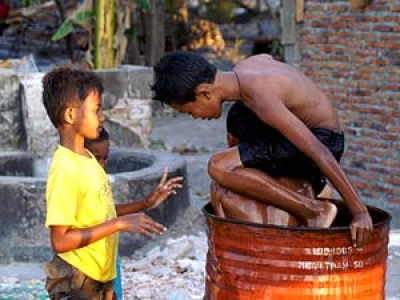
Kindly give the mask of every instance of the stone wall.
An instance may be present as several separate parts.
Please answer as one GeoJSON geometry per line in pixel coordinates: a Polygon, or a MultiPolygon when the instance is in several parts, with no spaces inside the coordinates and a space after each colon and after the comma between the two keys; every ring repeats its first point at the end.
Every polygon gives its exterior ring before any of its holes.
{"type": "Polygon", "coordinates": [[[147,147],[150,141],[152,108],[151,93],[150,86],[153,79],[152,69],[147,67],[137,66],[124,66],[123,68],[115,69],[101,70],[97,71],[98,75],[103,79],[105,90],[103,97],[103,106],[106,118],[106,128],[111,130],[113,133],[110,137],[118,146],[135,147],[147,147]]]}
{"type": "MultiPolygon", "coordinates": [[[[15,261],[44,261],[49,260],[52,254],[49,237],[49,231],[44,227],[46,211],[45,193],[47,177],[46,170],[35,170],[44,166],[42,161],[37,159],[33,153],[21,152],[10,152],[0,153],[0,218],[2,226],[0,226],[0,264],[15,261]]],[[[110,170],[109,177],[112,185],[113,195],[116,203],[126,203],[143,199],[155,188],[161,179],[164,169],[168,166],[169,176],[187,176],[185,160],[178,155],[166,152],[146,149],[136,150],[111,147],[108,167],[110,170]]],[[[156,208],[146,212],[153,218],[166,226],[173,225],[189,204],[189,182],[185,181],[181,190],[175,195],[171,195],[169,199],[156,208]]],[[[121,233],[120,244],[120,253],[124,256],[130,256],[137,249],[145,245],[150,239],[136,233],[121,233]]]]}
{"type": "Polygon", "coordinates": [[[13,150],[23,148],[24,146],[25,137],[22,122],[22,113],[20,99],[20,82],[17,76],[12,71],[4,71],[0,76],[0,149],[5,150],[13,150]]]}
{"type": "Polygon", "coordinates": [[[362,11],[350,11],[350,1],[305,0],[304,22],[298,25],[301,54],[300,67],[303,71],[320,85],[331,98],[339,113],[346,136],[347,146],[342,164],[350,178],[357,188],[365,202],[394,211],[400,211],[400,62],[400,1],[375,0],[362,11]]]}
{"type": "MultiPolygon", "coordinates": [[[[42,102],[42,79],[45,73],[31,73],[21,74],[10,70],[0,76],[0,150],[26,150],[40,157],[51,156],[59,142],[58,133],[49,120],[42,102]]],[[[105,90],[103,97],[103,109],[105,116],[105,127],[110,133],[110,139],[114,145],[127,147],[140,148],[148,146],[150,141],[152,108],[150,85],[152,81],[152,69],[145,67],[122,67],[124,68],[96,71],[103,80],[105,90]]]]}
{"type": "Polygon", "coordinates": [[[52,124],[46,112],[42,99],[42,79],[45,73],[28,73],[26,74],[20,74],[19,78],[22,88],[21,98],[20,98],[23,114],[23,125],[26,133],[27,151],[42,157],[50,157],[54,152],[59,142],[59,136],[56,129],[52,124]]]}

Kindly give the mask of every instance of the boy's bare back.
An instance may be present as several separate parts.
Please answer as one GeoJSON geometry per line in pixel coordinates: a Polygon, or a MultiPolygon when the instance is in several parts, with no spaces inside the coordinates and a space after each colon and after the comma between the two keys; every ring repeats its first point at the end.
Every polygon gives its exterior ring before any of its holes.
{"type": "Polygon", "coordinates": [[[258,114],[261,106],[260,101],[265,102],[262,98],[266,96],[266,98],[272,107],[276,101],[283,102],[284,106],[295,115],[309,128],[325,128],[335,130],[339,130],[340,126],[339,119],[326,95],[313,82],[300,72],[288,65],[275,60],[270,55],[257,55],[249,58],[239,63],[234,69],[239,79],[243,103],[258,114]]]}

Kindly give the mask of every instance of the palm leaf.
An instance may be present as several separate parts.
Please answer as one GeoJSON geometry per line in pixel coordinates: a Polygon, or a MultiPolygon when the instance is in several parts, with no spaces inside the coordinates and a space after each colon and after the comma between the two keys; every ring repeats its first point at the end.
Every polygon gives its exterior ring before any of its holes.
{"type": "Polygon", "coordinates": [[[84,10],[82,11],[78,11],[74,14],[71,15],[71,19],[79,23],[84,22],[89,19],[93,17],[94,15],[92,10],[84,10]]]}
{"type": "Polygon", "coordinates": [[[54,42],[58,41],[62,39],[68,35],[72,32],[73,32],[73,21],[72,23],[71,19],[67,18],[52,37],[51,40],[54,42]]]}
{"type": "Polygon", "coordinates": [[[72,14],[67,18],[65,20],[61,25],[57,31],[52,37],[51,39],[53,42],[58,41],[62,39],[68,35],[73,32],[73,23],[77,23],[81,24],[93,17],[93,11],[91,10],[78,10],[72,14]]]}

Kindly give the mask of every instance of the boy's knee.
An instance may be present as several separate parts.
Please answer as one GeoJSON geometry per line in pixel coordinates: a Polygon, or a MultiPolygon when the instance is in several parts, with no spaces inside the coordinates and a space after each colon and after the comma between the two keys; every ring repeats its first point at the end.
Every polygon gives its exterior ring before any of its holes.
{"type": "Polygon", "coordinates": [[[225,176],[229,174],[237,168],[242,166],[238,150],[236,147],[214,154],[210,159],[208,163],[208,172],[212,179],[214,179],[218,184],[224,181],[225,176]]]}
{"type": "Polygon", "coordinates": [[[223,153],[217,153],[212,156],[209,160],[208,165],[208,172],[209,174],[215,181],[220,182],[224,175],[228,172],[229,172],[229,168],[224,161],[223,153]]]}
{"type": "Polygon", "coordinates": [[[221,198],[223,195],[220,185],[214,181],[212,181],[210,186],[211,192],[211,201],[214,211],[214,212],[217,216],[224,217],[225,217],[225,215],[223,207],[221,201],[222,200],[221,198]]]}

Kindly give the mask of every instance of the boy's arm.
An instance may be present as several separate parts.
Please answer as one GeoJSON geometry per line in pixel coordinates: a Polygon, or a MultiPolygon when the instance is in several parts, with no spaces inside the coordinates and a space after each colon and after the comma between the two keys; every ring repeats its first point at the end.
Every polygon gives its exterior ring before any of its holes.
{"type": "Polygon", "coordinates": [[[139,201],[125,204],[116,204],[116,211],[118,216],[122,216],[127,214],[140,212],[145,209],[150,209],[154,208],[158,206],[172,194],[176,194],[176,189],[183,187],[180,183],[183,179],[183,177],[174,177],[168,180],[167,179],[169,170],[165,169],[159,183],[155,190],[150,193],[147,197],[139,201]]]}
{"type": "Polygon", "coordinates": [[[117,204],[115,205],[117,216],[123,216],[127,214],[140,212],[148,208],[149,207],[146,201],[146,199],[142,199],[142,200],[134,202],[132,202],[124,204],[117,204]]]}
{"type": "Polygon", "coordinates": [[[84,247],[108,236],[118,231],[122,231],[135,232],[152,237],[157,234],[161,234],[165,231],[165,227],[152,219],[148,215],[141,213],[136,214],[129,214],[125,216],[116,218],[95,226],[86,228],[72,228],[68,226],[58,226],[52,225],[50,228],[51,241],[53,250],[57,253],[62,253],[84,247]]]}
{"type": "Polygon", "coordinates": [[[314,161],[323,173],[331,182],[342,196],[348,207],[353,217],[353,221],[350,225],[353,243],[359,245],[366,241],[372,229],[372,221],[365,206],[360,199],[355,190],[340,166],[330,151],[315,137],[307,126],[289,110],[285,106],[281,100],[277,98],[272,98],[270,93],[267,99],[261,97],[252,103],[252,108],[261,120],[278,130],[300,150],[314,161]]]}

